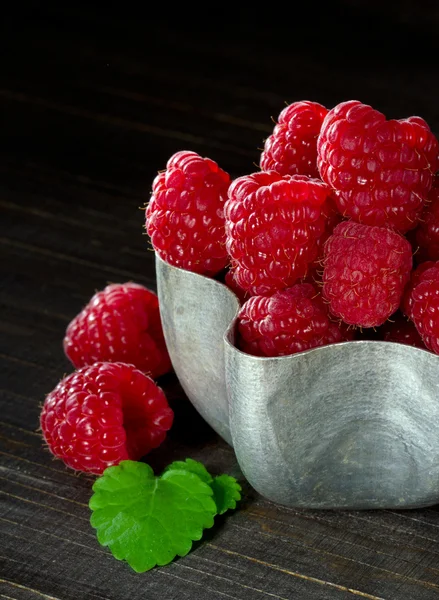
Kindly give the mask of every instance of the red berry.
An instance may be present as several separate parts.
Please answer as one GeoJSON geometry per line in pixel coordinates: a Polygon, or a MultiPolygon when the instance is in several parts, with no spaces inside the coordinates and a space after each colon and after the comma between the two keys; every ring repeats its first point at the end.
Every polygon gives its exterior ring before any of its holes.
{"type": "Polygon", "coordinates": [[[40,421],[44,437],[52,453],[72,469],[100,474],[108,467],[126,459],[138,460],[152,449],[158,447],[164,440],[173,420],[173,413],[162,390],[148,377],[133,366],[120,363],[101,362],[81,369],[64,378],[45,399],[40,421]]]}
{"type": "Polygon", "coordinates": [[[396,315],[392,316],[392,320],[388,320],[379,330],[380,336],[383,341],[394,342],[425,349],[425,345],[422,340],[413,322],[409,320],[397,312],[396,315]]]}
{"type": "Polygon", "coordinates": [[[432,184],[433,175],[439,165],[438,161],[439,145],[425,121],[419,117],[413,117],[403,120],[386,120],[384,115],[370,107],[357,101],[350,101],[339,104],[327,114],[323,123],[317,144],[318,152],[318,165],[322,180],[335,189],[338,208],[342,214],[367,225],[386,226],[405,232],[415,227],[432,184]]]}
{"type": "Polygon", "coordinates": [[[350,337],[346,329],[340,328],[339,324],[330,320],[327,307],[313,285],[304,282],[278,292],[271,297],[259,296],[253,296],[243,305],[238,316],[239,346],[243,351],[256,356],[274,356],[289,355],[320,346],[344,341],[350,337]]]}
{"type": "Polygon", "coordinates": [[[439,177],[435,177],[432,187],[428,196],[428,201],[421,216],[421,220],[416,230],[416,241],[419,245],[419,249],[416,256],[419,260],[439,260],[439,177]]]}
{"type": "Polygon", "coordinates": [[[171,370],[171,363],[166,347],[161,324],[158,299],[156,294],[142,286],[134,283],[124,284],[112,284],[94,295],[86,307],[76,316],[68,326],[64,340],[64,349],[67,356],[76,368],[102,361],[121,362],[132,364],[155,379],[171,370]]]}
{"type": "Polygon", "coordinates": [[[369,226],[347,221],[337,225],[332,236],[326,241],[323,278],[323,295],[329,301],[331,312],[348,324],[366,327],[374,327],[383,324],[398,308],[405,285],[409,279],[412,266],[412,251],[409,242],[399,234],[387,228],[369,226]]]}
{"type": "Polygon", "coordinates": [[[313,279],[316,282],[321,282],[323,270],[324,248],[326,241],[332,234],[337,225],[344,220],[335,207],[335,204],[332,193],[327,202],[327,207],[325,208],[326,222],[325,231],[321,237],[317,240],[318,252],[317,259],[310,264],[308,270],[306,278],[311,283],[313,279]]]}
{"type": "Polygon", "coordinates": [[[420,265],[416,271],[414,271],[411,281],[405,292],[403,304],[405,312],[414,323],[426,347],[439,355],[439,261],[433,263],[429,262],[420,265]]]}
{"type": "Polygon", "coordinates": [[[309,264],[317,258],[319,253],[319,241],[325,233],[330,210],[328,203],[329,188],[319,180],[300,175],[282,176],[272,171],[252,174],[235,180],[230,187],[228,200],[225,207],[227,242],[227,248],[232,260],[235,280],[240,287],[252,295],[268,295],[292,285],[298,280],[306,276],[309,264]]]}
{"type": "Polygon", "coordinates": [[[203,158],[194,152],[182,151],[173,155],[168,162],[166,170],[158,174],[153,183],[153,193],[146,210],[146,228],[154,248],[163,260],[174,266],[209,276],[213,276],[227,265],[228,259],[225,247],[224,206],[230,181],[229,175],[218,167],[215,162],[207,158],[203,158]]]}
{"type": "Polygon", "coordinates": [[[225,283],[228,288],[236,294],[242,305],[250,297],[248,293],[239,286],[235,279],[233,270],[229,270],[225,276],[225,283]]]}
{"type": "Polygon", "coordinates": [[[267,138],[260,162],[261,169],[265,171],[273,170],[282,175],[293,175],[298,174],[318,178],[319,174],[317,167],[317,138],[320,132],[322,123],[328,111],[325,107],[317,103],[308,101],[301,101],[289,105],[280,113],[277,123],[271,136],[267,138]]]}
{"type": "Polygon", "coordinates": [[[425,261],[416,267],[416,269],[412,270],[409,283],[406,285],[402,299],[400,307],[403,313],[408,317],[409,317],[410,310],[408,305],[408,301],[410,297],[414,287],[418,284],[424,272],[429,269],[435,266],[435,261],[425,261]]]}
{"type": "MultiPolygon", "coordinates": [[[[405,300],[410,291],[420,280],[424,272],[429,269],[435,266],[435,261],[426,261],[418,265],[416,269],[412,271],[409,284],[406,286],[404,294],[403,300],[405,300]]],[[[404,310],[405,314],[408,315],[407,311],[404,310]]]]}

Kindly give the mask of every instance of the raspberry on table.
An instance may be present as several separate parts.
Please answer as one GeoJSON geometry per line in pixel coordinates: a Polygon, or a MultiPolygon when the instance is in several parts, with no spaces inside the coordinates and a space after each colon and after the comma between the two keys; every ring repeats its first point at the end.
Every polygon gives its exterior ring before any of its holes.
{"type": "Polygon", "coordinates": [[[289,287],[307,275],[309,265],[319,257],[319,241],[325,234],[331,210],[328,199],[331,191],[322,181],[301,175],[282,176],[273,171],[256,173],[236,179],[229,188],[229,198],[225,206],[227,249],[231,258],[235,281],[245,291],[253,295],[269,295],[281,289],[289,287]]]}
{"type": "Polygon", "coordinates": [[[132,364],[153,378],[156,378],[170,371],[172,367],[164,339],[160,317],[158,297],[155,293],[138,284],[129,282],[122,284],[110,284],[103,290],[96,293],[85,307],[69,324],[64,339],[64,349],[67,356],[76,368],[102,361],[121,362],[132,364]]]}
{"type": "Polygon", "coordinates": [[[434,178],[433,186],[430,191],[427,199],[427,203],[421,216],[420,222],[415,233],[416,237],[416,241],[419,246],[416,256],[417,259],[421,261],[431,260],[435,261],[439,260],[439,176],[434,178]]]}
{"type": "Polygon", "coordinates": [[[301,283],[276,293],[270,297],[260,296],[253,296],[243,305],[238,315],[238,343],[240,350],[256,356],[278,356],[294,354],[320,346],[341,342],[352,338],[352,333],[344,326],[330,319],[327,306],[314,286],[308,283],[301,283]]]}
{"type": "Polygon", "coordinates": [[[403,306],[404,311],[407,315],[414,323],[426,347],[435,353],[439,355],[439,261],[435,262],[428,261],[429,262],[420,265],[413,273],[410,283],[407,287],[404,295],[403,306]]]}
{"type": "Polygon", "coordinates": [[[336,226],[332,235],[325,244],[325,252],[323,278],[323,295],[329,302],[331,312],[348,324],[367,328],[381,325],[398,309],[405,286],[409,279],[412,266],[412,250],[409,242],[402,236],[396,232],[384,227],[375,227],[359,224],[352,221],[345,221],[336,226]]]}
{"type": "Polygon", "coordinates": [[[433,176],[439,165],[439,144],[424,120],[419,117],[412,117],[401,120],[387,120],[383,114],[357,101],[349,101],[337,105],[325,117],[317,143],[318,155],[318,166],[322,179],[335,190],[338,208],[341,214],[363,224],[390,227],[404,233],[416,226],[433,181],[433,176]]]}
{"type": "Polygon", "coordinates": [[[137,460],[162,443],[173,422],[173,413],[162,390],[151,379],[133,366],[120,363],[101,362],[83,368],[65,377],[45,399],[40,420],[42,431],[51,452],[68,466],[76,470],[100,474],[108,467],[127,459],[137,460]]]}
{"type": "Polygon", "coordinates": [[[278,122],[275,127],[273,133],[266,139],[260,162],[261,170],[268,171],[273,170],[282,175],[307,175],[314,178],[319,178],[319,173],[317,167],[317,139],[324,119],[328,111],[324,106],[315,102],[307,101],[299,101],[291,104],[282,110],[278,118],[278,122]]]}
{"type": "Polygon", "coordinates": [[[196,152],[182,151],[173,155],[168,161],[166,170],[158,174],[154,181],[152,195],[146,209],[146,229],[154,249],[165,262],[180,268],[209,276],[213,276],[224,268],[229,262],[225,247],[224,208],[231,177],[212,160],[200,157],[196,152]]]}

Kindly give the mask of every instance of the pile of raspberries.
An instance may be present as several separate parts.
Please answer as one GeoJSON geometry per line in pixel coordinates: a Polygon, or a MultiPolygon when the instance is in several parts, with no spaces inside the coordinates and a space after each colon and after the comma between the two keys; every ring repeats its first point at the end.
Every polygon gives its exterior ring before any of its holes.
{"type": "MultiPolygon", "coordinates": [[[[439,143],[423,119],[386,120],[385,115],[357,101],[342,102],[330,111],[315,102],[304,101],[291,104],[282,111],[272,134],[265,142],[258,172],[232,180],[214,161],[187,150],[174,154],[154,181],[152,196],[146,208],[146,228],[156,253],[171,265],[222,281],[241,299],[238,320],[238,348],[256,356],[281,356],[354,339],[373,339],[404,343],[439,353],[439,207],[439,143]]],[[[172,369],[160,321],[158,298],[154,292],[135,283],[112,284],[97,293],[67,327],[63,349],[76,370],[64,378],[45,399],[40,421],[44,438],[51,452],[72,468],[97,474],[125,459],[137,460],[162,443],[173,422],[173,412],[156,380],[172,369]]]]}
{"type": "Polygon", "coordinates": [[[74,470],[100,474],[107,468],[127,459],[138,460],[161,444],[172,425],[174,414],[163,391],[155,381],[171,370],[171,362],[167,350],[161,325],[157,294],[139,284],[128,282],[120,284],[111,284],[96,294],[67,327],[63,344],[66,355],[76,370],[62,379],[46,397],[40,416],[40,423],[45,442],[52,454],[74,470]]]}
{"type": "Polygon", "coordinates": [[[238,318],[238,348],[256,356],[282,356],[353,339],[373,339],[405,343],[439,353],[439,176],[439,144],[426,122],[419,117],[388,121],[382,113],[358,101],[343,102],[330,110],[315,102],[303,101],[291,104],[282,111],[260,157],[260,171],[232,180],[214,161],[189,151],[177,152],[154,181],[152,196],[146,208],[146,229],[156,252],[168,264],[223,281],[239,298],[242,304],[238,318]]]}

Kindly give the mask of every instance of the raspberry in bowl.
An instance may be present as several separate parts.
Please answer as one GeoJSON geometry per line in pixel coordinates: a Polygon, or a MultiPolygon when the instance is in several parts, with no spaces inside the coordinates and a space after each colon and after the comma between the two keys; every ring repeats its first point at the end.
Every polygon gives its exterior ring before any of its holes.
{"type": "MultiPolygon", "coordinates": [[[[437,386],[438,357],[397,333],[372,339],[353,339],[351,328],[382,328],[399,310],[411,275],[412,250],[404,235],[418,224],[433,183],[433,171],[438,164],[438,143],[425,122],[418,117],[389,122],[381,113],[356,101],[339,104],[324,116],[317,142],[317,165],[321,180],[303,174],[269,171],[243,176],[232,182],[224,207],[226,247],[230,257],[229,287],[214,279],[169,263],[156,251],[156,271],[164,335],[174,369],[189,399],[214,430],[233,446],[239,465],[250,484],[265,498],[285,506],[321,509],[405,509],[437,504],[439,497],[439,409],[437,386]],[[320,269],[322,287],[314,288],[309,276],[320,269]],[[292,311],[286,306],[293,298],[298,308],[292,311]],[[334,198],[339,215],[331,218],[334,198]],[[335,336],[332,324],[342,321],[335,336]]],[[[406,301],[418,327],[425,327],[425,312],[418,291],[433,293],[437,273],[427,275],[406,301]]]]}

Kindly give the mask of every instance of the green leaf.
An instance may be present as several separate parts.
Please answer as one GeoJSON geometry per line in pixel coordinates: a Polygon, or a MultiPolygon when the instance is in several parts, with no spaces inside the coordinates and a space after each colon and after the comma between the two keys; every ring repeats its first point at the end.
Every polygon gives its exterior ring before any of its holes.
{"type": "Polygon", "coordinates": [[[184,461],[175,461],[165,468],[165,472],[172,470],[182,470],[191,472],[199,476],[201,480],[208,484],[212,483],[213,479],[212,477],[203,464],[192,459],[188,458],[184,461]]]}
{"type": "Polygon", "coordinates": [[[198,475],[204,482],[209,484],[212,488],[214,496],[214,500],[217,506],[218,514],[222,514],[228,510],[236,508],[236,504],[241,498],[240,492],[241,488],[236,479],[226,474],[213,478],[209,473],[203,464],[192,459],[188,458],[184,461],[175,461],[168,466],[165,471],[176,470],[185,470],[198,475]]]}
{"type": "Polygon", "coordinates": [[[91,524],[97,531],[97,538],[101,545],[108,546],[115,558],[127,561],[136,572],[144,572],[158,565],[165,565],[172,561],[176,555],[184,556],[190,551],[193,541],[201,539],[204,528],[212,527],[217,509],[214,501],[212,488],[192,471],[179,469],[169,469],[159,477],[154,476],[152,469],[146,464],[132,461],[122,461],[119,465],[107,468],[102,476],[93,485],[93,495],[90,500],[89,505],[92,511],[91,524]]]}
{"type": "Polygon", "coordinates": [[[241,498],[241,487],[235,478],[225,474],[223,474],[214,478],[210,485],[213,491],[215,503],[217,507],[217,511],[220,515],[226,512],[227,510],[236,508],[236,504],[241,498]]]}

